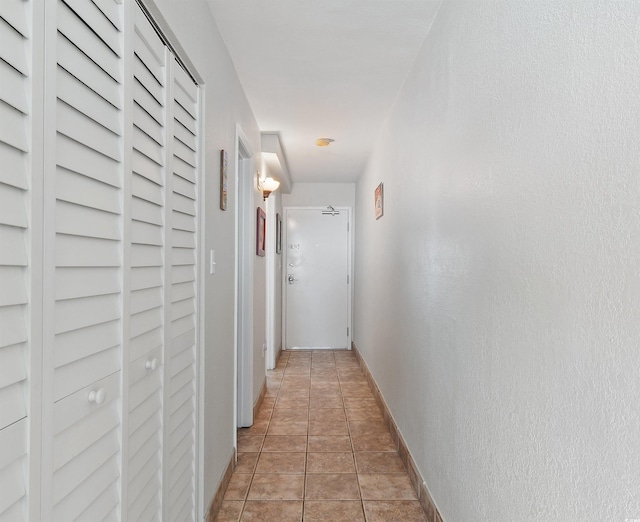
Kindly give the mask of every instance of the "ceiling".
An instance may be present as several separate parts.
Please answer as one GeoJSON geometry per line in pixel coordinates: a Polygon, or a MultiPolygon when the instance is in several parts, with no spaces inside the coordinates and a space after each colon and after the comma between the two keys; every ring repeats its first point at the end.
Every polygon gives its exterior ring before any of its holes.
{"type": "Polygon", "coordinates": [[[259,126],[263,132],[279,132],[292,182],[354,182],[362,172],[380,128],[414,60],[442,0],[208,0],[259,126]],[[336,140],[329,147],[316,147],[315,140],[324,137],[336,140]]]}

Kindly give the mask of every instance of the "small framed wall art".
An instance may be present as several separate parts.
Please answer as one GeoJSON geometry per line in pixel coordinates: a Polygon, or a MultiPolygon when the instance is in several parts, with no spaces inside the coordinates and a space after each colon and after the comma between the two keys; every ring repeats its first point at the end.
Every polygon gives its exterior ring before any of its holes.
{"type": "Polygon", "coordinates": [[[262,208],[258,207],[257,210],[256,233],[256,255],[263,257],[265,256],[266,230],[266,214],[262,208]]]}
{"type": "Polygon", "coordinates": [[[376,220],[381,218],[383,216],[384,212],[383,186],[382,181],[376,188],[374,194],[375,210],[375,214],[376,220]]]}
{"type": "Polygon", "coordinates": [[[227,152],[221,149],[220,162],[220,209],[226,212],[227,206],[227,175],[228,169],[227,152]]]}

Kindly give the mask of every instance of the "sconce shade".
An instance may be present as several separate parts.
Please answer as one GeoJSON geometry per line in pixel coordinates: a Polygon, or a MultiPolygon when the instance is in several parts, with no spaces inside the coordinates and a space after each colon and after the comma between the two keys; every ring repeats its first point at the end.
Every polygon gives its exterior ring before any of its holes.
{"type": "Polygon", "coordinates": [[[260,181],[260,188],[262,191],[263,196],[263,200],[265,200],[269,197],[270,193],[278,189],[280,182],[269,177],[268,177],[260,181]]]}

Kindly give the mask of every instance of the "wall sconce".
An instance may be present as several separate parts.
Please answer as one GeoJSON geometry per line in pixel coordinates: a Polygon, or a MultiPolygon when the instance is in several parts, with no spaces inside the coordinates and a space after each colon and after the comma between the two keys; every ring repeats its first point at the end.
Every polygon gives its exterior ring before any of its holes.
{"type": "Polygon", "coordinates": [[[278,189],[280,182],[270,177],[266,177],[258,173],[258,190],[262,191],[263,200],[266,200],[272,192],[278,189]]]}

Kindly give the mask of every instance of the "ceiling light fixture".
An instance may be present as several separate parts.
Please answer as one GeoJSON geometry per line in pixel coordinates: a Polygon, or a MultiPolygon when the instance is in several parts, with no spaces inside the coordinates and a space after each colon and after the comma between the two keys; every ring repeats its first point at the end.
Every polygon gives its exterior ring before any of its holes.
{"type": "Polygon", "coordinates": [[[323,147],[330,146],[328,145],[336,140],[329,138],[328,138],[320,138],[316,140],[316,145],[319,147],[323,147]]]}
{"type": "Polygon", "coordinates": [[[278,189],[280,182],[270,177],[267,177],[258,173],[258,189],[262,192],[263,200],[266,200],[272,192],[278,189]]]}

